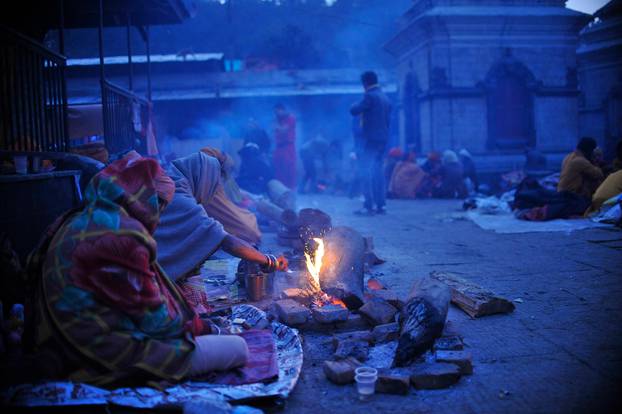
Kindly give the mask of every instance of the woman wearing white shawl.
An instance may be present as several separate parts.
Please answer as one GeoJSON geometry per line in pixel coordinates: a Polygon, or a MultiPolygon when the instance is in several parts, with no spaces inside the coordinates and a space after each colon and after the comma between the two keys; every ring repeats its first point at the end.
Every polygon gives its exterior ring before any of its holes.
{"type": "Polygon", "coordinates": [[[287,263],[285,259],[263,254],[241,239],[227,233],[219,222],[208,216],[203,206],[209,204],[219,184],[221,167],[218,160],[200,151],[189,156],[173,161],[168,173],[175,183],[175,193],[173,199],[160,216],[160,222],[154,234],[158,248],[158,261],[170,279],[176,280],[187,275],[220,248],[231,255],[264,265],[267,271],[287,268],[287,263]]]}

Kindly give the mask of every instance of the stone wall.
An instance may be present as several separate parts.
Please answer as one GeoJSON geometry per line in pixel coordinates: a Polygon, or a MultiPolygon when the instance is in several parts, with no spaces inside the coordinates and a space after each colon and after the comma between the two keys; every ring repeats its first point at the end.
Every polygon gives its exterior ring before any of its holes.
{"type": "Polygon", "coordinates": [[[586,15],[563,8],[563,1],[494,1],[434,0],[426,2],[416,2],[403,19],[402,28],[384,47],[397,58],[397,74],[402,102],[402,110],[400,123],[402,143],[406,143],[406,125],[415,125],[418,129],[418,144],[421,152],[465,147],[475,154],[483,156],[522,153],[522,148],[504,151],[491,147],[489,140],[489,112],[487,94],[495,84],[490,75],[496,65],[515,66],[521,73],[532,97],[534,140],[541,150],[558,153],[567,151],[574,147],[578,134],[578,99],[576,50],[579,30],[586,22],[586,15]],[[404,86],[408,76],[414,76],[420,89],[416,102],[419,118],[416,122],[407,122],[405,118],[413,115],[404,112],[406,95],[404,86]]]}
{"type": "Polygon", "coordinates": [[[581,135],[594,137],[604,149],[607,157],[612,159],[618,140],[622,140],[622,8],[620,0],[611,2],[595,13],[599,20],[591,23],[581,33],[581,43],[577,51],[579,64],[578,73],[581,91],[581,95],[579,103],[579,129],[581,135]]]}

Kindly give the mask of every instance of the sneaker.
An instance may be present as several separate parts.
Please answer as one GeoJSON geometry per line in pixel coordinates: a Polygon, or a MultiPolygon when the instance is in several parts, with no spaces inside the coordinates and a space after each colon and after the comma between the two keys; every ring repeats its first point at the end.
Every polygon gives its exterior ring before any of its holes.
{"type": "Polygon", "coordinates": [[[360,216],[372,216],[375,214],[374,210],[366,208],[362,208],[362,209],[354,211],[354,214],[360,216]]]}
{"type": "Polygon", "coordinates": [[[377,209],[376,209],[375,213],[380,215],[384,215],[387,214],[387,211],[385,207],[381,207],[377,209]]]}

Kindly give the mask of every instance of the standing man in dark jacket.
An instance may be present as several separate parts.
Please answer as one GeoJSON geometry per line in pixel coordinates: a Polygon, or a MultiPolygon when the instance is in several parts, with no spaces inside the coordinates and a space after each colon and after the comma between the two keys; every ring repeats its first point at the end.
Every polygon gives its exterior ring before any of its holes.
{"type": "Polygon", "coordinates": [[[386,193],[383,170],[383,157],[389,137],[389,128],[391,109],[391,105],[388,98],[383,92],[378,84],[378,79],[376,73],[369,71],[361,74],[361,80],[365,90],[365,94],[362,100],[352,106],[350,111],[353,116],[360,116],[362,131],[362,149],[360,153],[361,159],[360,165],[364,172],[364,208],[354,213],[364,215],[382,214],[386,213],[385,206],[386,193]]]}

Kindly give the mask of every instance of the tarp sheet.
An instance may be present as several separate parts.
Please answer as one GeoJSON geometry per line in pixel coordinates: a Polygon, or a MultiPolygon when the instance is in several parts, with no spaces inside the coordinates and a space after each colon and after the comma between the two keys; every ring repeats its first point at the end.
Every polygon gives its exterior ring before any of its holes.
{"type": "Polygon", "coordinates": [[[558,219],[547,221],[529,221],[518,219],[512,213],[502,214],[483,214],[476,210],[466,212],[465,217],[471,220],[484,230],[489,230],[503,234],[519,233],[542,232],[570,232],[583,229],[605,227],[610,227],[610,225],[595,222],[588,219],[558,219]]]}

